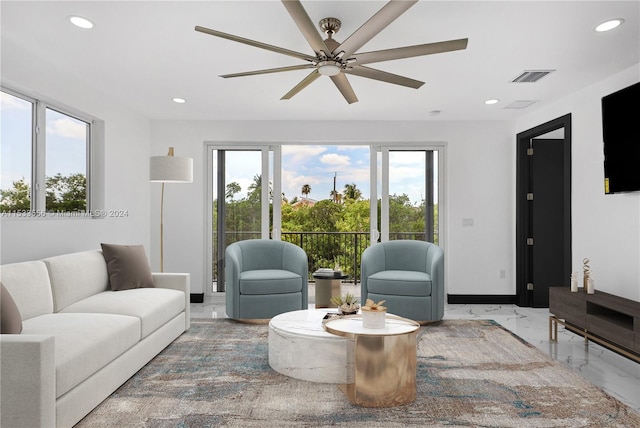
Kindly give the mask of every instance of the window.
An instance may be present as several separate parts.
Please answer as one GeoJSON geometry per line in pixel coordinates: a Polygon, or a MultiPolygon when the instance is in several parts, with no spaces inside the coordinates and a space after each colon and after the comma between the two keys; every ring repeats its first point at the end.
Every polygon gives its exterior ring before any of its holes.
{"type": "Polygon", "coordinates": [[[0,159],[2,171],[0,182],[0,210],[4,217],[40,217],[61,215],[65,217],[79,216],[86,217],[100,213],[98,200],[91,190],[92,184],[96,177],[92,173],[92,154],[103,139],[103,122],[85,114],[39,99],[34,98],[2,87],[1,95],[1,142],[0,159]]]}
{"type": "Polygon", "coordinates": [[[46,107],[46,133],[45,168],[45,207],[47,212],[86,211],[88,198],[87,189],[87,153],[90,140],[90,123],[86,122],[52,109],[46,107]]]}
{"type": "Polygon", "coordinates": [[[224,290],[224,256],[227,245],[238,240],[258,238],[289,241],[303,248],[309,257],[309,272],[339,264],[343,271],[356,283],[360,278],[360,255],[372,242],[399,239],[417,239],[443,245],[444,179],[445,143],[406,145],[399,143],[387,146],[310,144],[260,145],[248,143],[227,144],[207,143],[207,219],[209,243],[206,262],[211,285],[204,290],[207,294],[224,290]],[[269,176],[267,189],[262,178],[269,176]]]}
{"type": "Polygon", "coordinates": [[[10,211],[31,211],[31,166],[33,153],[32,144],[34,124],[33,119],[34,105],[33,101],[17,97],[3,91],[1,95],[1,116],[0,120],[1,132],[1,149],[0,154],[2,174],[0,180],[0,208],[3,212],[10,211]]]}

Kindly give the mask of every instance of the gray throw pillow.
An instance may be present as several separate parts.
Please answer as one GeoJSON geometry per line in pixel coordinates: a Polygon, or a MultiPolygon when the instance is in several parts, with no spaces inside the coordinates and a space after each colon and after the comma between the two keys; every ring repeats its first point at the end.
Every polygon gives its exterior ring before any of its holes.
{"type": "Polygon", "coordinates": [[[0,334],[20,334],[22,331],[22,319],[18,308],[9,292],[0,281],[0,334]]]}
{"type": "Polygon", "coordinates": [[[107,244],[101,243],[102,252],[106,262],[110,285],[112,290],[115,291],[139,288],[150,288],[155,287],[148,260],[143,245],[125,245],[107,244]]]}

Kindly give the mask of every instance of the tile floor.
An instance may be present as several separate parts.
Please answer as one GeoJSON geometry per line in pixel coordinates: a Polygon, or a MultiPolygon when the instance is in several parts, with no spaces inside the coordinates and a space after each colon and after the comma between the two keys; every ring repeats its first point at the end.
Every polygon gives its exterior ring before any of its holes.
{"type": "MultiPolygon", "coordinates": [[[[552,357],[565,364],[591,382],[640,413],[640,364],[606,349],[592,342],[585,344],[584,339],[558,326],[558,342],[549,342],[548,309],[525,308],[514,305],[445,305],[445,319],[492,319],[552,357]]],[[[204,303],[191,303],[191,318],[226,318],[224,293],[215,293],[215,295],[205,298],[204,303]]],[[[359,288],[343,283],[343,292],[352,292],[359,296],[359,288]]],[[[314,285],[310,284],[309,294],[310,308],[313,308],[315,290],[314,285]]]]}

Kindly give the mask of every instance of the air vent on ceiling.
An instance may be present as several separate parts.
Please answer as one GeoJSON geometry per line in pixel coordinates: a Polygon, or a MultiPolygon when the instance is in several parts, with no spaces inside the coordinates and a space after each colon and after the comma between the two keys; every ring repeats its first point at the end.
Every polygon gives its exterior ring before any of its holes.
{"type": "Polygon", "coordinates": [[[542,78],[555,71],[556,70],[526,70],[512,80],[512,83],[532,83],[536,82],[542,78]]]}
{"type": "Polygon", "coordinates": [[[517,100],[504,107],[506,109],[524,109],[537,102],[537,100],[517,100]]]}

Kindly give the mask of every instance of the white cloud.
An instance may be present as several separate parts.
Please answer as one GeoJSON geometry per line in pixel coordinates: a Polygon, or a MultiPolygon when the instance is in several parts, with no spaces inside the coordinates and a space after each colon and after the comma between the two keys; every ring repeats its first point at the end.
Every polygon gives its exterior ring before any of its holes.
{"type": "Polygon", "coordinates": [[[321,156],[320,158],[320,162],[326,165],[333,166],[348,166],[351,164],[351,160],[349,156],[345,155],[341,155],[333,153],[329,153],[321,156]]]}
{"type": "Polygon", "coordinates": [[[288,164],[295,165],[306,162],[326,151],[327,149],[326,147],[316,146],[292,146],[282,145],[282,153],[283,157],[287,157],[288,164]]]}
{"type": "Polygon", "coordinates": [[[1,109],[5,110],[14,110],[27,111],[31,109],[32,105],[31,103],[9,94],[4,92],[0,92],[0,103],[1,109]]]}
{"type": "Polygon", "coordinates": [[[56,135],[64,137],[84,140],[86,139],[87,127],[86,123],[69,118],[61,118],[47,122],[47,134],[56,135]]]}
{"type": "MultiPolygon", "coordinates": [[[[300,175],[295,171],[282,169],[282,190],[288,199],[291,199],[296,196],[301,197],[301,190],[303,185],[307,184],[311,186],[311,193],[309,194],[309,198],[314,199],[314,194],[318,195],[318,189],[314,186],[320,182],[317,177],[308,176],[304,175],[300,175]]],[[[322,199],[326,196],[318,196],[317,199],[322,199]]]]}
{"type": "Polygon", "coordinates": [[[425,158],[424,152],[408,151],[391,151],[390,154],[390,164],[395,165],[414,165],[419,166],[424,170],[425,158]]]}

